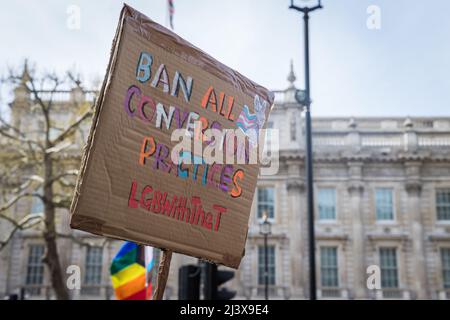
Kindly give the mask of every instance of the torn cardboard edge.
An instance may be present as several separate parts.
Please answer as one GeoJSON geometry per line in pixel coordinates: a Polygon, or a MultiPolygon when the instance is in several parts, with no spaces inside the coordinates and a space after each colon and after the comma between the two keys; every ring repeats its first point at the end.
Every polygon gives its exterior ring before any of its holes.
{"type": "MultiPolygon", "coordinates": [[[[169,250],[175,253],[186,255],[205,261],[237,269],[243,256],[245,255],[245,246],[240,257],[234,256],[227,254],[217,254],[218,258],[217,259],[211,258],[206,258],[192,252],[188,253],[190,251],[190,247],[186,246],[183,251],[167,247],[164,247],[148,239],[146,241],[132,240],[136,243],[142,245],[148,245],[163,250],[169,250]]],[[[124,241],[128,241],[126,234],[130,232],[126,230],[122,230],[123,237],[112,234],[110,230],[103,228],[104,223],[102,220],[84,216],[78,216],[78,221],[74,223],[71,222],[71,228],[77,229],[101,236],[124,241]]],[[[247,227],[246,239],[247,241],[248,233],[248,229],[247,227]]]]}
{"type": "Polygon", "coordinates": [[[176,55],[190,64],[195,65],[205,70],[220,79],[228,83],[239,84],[238,90],[245,92],[250,92],[254,95],[257,94],[262,97],[272,106],[274,101],[274,94],[265,88],[249,79],[237,71],[227,66],[168,29],[163,27],[129,5],[125,4],[122,10],[124,11],[124,17],[130,24],[134,28],[134,32],[158,45],[158,41],[154,41],[151,37],[162,37],[166,41],[159,42],[159,46],[169,52],[176,55]],[[148,25],[156,34],[151,34],[144,28],[148,25]],[[168,47],[161,45],[165,42],[170,42],[171,46],[168,47]],[[188,56],[183,53],[187,48],[190,51],[188,56]]]}
{"type": "Polygon", "coordinates": [[[103,105],[104,105],[105,93],[111,82],[119,48],[119,44],[123,29],[126,5],[125,4],[121,11],[119,22],[115,35],[112,42],[112,46],[110,52],[110,57],[107,68],[106,73],[99,95],[96,100],[94,113],[90,130],[84,150],[78,177],[76,183],[74,194],[70,208],[70,212],[72,215],[77,204],[81,190],[83,179],[87,166],[91,149],[92,149],[95,133],[98,123],[99,118],[103,105]]]}
{"type": "MultiPolygon", "coordinates": [[[[95,107],[92,124],[82,158],[81,165],[70,210],[71,214],[74,213],[83,188],[83,179],[88,168],[93,149],[97,143],[96,138],[97,128],[104,107],[107,94],[115,76],[116,67],[126,22],[139,35],[148,39],[155,37],[162,37],[167,41],[173,43],[173,48],[168,48],[155,43],[165,50],[174,53],[178,53],[178,57],[189,63],[205,69],[214,76],[225,82],[231,83],[240,91],[259,95],[268,101],[272,107],[274,96],[271,92],[253,82],[234,70],[221,63],[169,30],[164,28],[131,7],[125,4],[121,11],[119,22],[113,41],[107,71],[95,107]],[[182,52],[191,50],[191,55],[182,52]],[[148,24],[151,32],[145,28],[148,24]]],[[[149,239],[144,242],[134,241],[141,244],[150,245],[163,249],[170,250],[177,253],[189,255],[203,260],[225,265],[237,269],[245,252],[245,245],[241,257],[224,253],[215,253],[218,259],[198,257],[198,251],[195,255],[185,248],[176,249],[161,247],[161,241],[157,244],[149,239]]],[[[133,230],[124,230],[125,236],[111,235],[104,227],[105,221],[91,217],[77,215],[78,222],[71,221],[71,228],[79,229],[103,236],[124,240],[127,233],[133,233],[133,230]]]]}

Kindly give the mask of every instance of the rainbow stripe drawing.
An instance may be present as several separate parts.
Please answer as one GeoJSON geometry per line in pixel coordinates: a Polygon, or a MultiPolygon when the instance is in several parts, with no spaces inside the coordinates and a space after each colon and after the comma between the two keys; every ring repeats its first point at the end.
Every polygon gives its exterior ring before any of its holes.
{"type": "Polygon", "coordinates": [[[248,138],[250,143],[254,147],[258,145],[259,130],[264,126],[265,120],[265,114],[268,103],[257,95],[255,95],[254,101],[254,105],[255,113],[250,113],[249,107],[245,104],[236,122],[237,127],[241,129],[248,138]]]}

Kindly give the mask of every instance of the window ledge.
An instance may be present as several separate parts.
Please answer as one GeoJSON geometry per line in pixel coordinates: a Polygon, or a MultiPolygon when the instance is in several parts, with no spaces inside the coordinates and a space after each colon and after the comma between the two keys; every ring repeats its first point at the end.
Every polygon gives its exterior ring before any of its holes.
{"type": "Polygon", "coordinates": [[[337,225],[339,224],[337,220],[338,219],[318,219],[317,221],[316,219],[317,223],[327,225],[337,225]]]}
{"type": "Polygon", "coordinates": [[[377,225],[398,225],[398,221],[396,220],[375,220],[377,225]]]}
{"type": "Polygon", "coordinates": [[[346,289],[341,288],[337,287],[323,287],[319,289],[318,290],[317,294],[319,299],[348,299],[349,297],[348,290],[346,289]]]}

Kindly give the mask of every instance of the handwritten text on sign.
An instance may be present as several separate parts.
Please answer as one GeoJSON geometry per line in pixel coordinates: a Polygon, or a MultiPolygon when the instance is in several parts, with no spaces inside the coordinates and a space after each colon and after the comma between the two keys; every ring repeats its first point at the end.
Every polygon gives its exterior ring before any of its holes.
{"type": "MultiPolygon", "coordinates": [[[[151,165],[152,169],[175,175],[180,179],[189,179],[208,188],[216,188],[236,199],[242,195],[243,190],[240,184],[245,178],[245,172],[241,169],[235,169],[232,164],[205,163],[204,159],[186,150],[177,150],[175,158],[168,146],[158,141],[152,136],[144,136],[138,156],[138,164],[142,166],[151,165]],[[185,163],[195,163],[190,167],[184,166],[185,163]],[[148,159],[153,159],[153,164],[148,164],[148,159]]],[[[165,106],[160,102],[156,101],[150,96],[144,94],[138,85],[133,84],[127,90],[124,101],[124,110],[128,115],[155,127],[160,130],[185,129],[188,136],[207,145],[216,144],[215,140],[209,139],[204,133],[207,128],[221,130],[222,126],[219,122],[210,120],[206,117],[194,111],[184,111],[176,106],[165,106]]],[[[191,224],[199,225],[209,230],[219,231],[221,216],[227,212],[227,208],[218,204],[214,204],[211,210],[204,209],[200,197],[193,196],[189,199],[181,195],[169,196],[167,191],[155,189],[151,185],[139,186],[136,180],[132,180],[128,204],[131,209],[140,207],[157,214],[161,214],[191,224]]],[[[249,140],[249,145],[244,144],[232,148],[232,152],[241,152],[248,164],[251,147],[257,146],[258,130],[264,126],[267,103],[255,95],[255,114],[250,113],[248,106],[244,105],[243,110],[237,117],[233,113],[235,101],[234,96],[228,96],[223,92],[217,93],[211,85],[203,95],[200,108],[211,110],[234,124],[236,118],[236,126],[249,140]]],[[[163,93],[177,97],[181,91],[184,102],[189,103],[194,89],[194,79],[190,76],[184,77],[180,72],[176,71],[171,81],[165,64],[160,64],[156,70],[153,65],[153,56],[147,52],[142,52],[138,60],[136,71],[136,80],[142,84],[161,89],[163,93]]],[[[223,144],[225,150],[230,150],[226,146],[228,140],[224,139],[223,144]]]]}

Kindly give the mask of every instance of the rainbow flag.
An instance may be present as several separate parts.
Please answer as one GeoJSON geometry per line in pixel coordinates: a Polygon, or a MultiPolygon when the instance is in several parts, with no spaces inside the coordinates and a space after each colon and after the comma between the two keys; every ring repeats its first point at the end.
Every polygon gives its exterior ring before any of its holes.
{"type": "Polygon", "coordinates": [[[116,297],[119,300],[145,300],[149,298],[147,287],[148,280],[147,276],[147,272],[144,246],[138,245],[131,242],[126,242],[121,248],[114,258],[110,268],[112,282],[116,297]]]}

